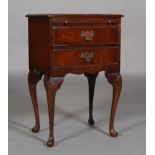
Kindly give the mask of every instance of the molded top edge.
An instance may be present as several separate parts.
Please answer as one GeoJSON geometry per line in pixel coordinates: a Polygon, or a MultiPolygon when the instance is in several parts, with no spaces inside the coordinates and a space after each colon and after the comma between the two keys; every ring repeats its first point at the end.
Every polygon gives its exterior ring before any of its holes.
{"type": "Polygon", "coordinates": [[[61,18],[66,17],[76,17],[74,18],[78,17],[76,18],[85,17],[91,18],[94,17],[106,17],[104,18],[109,17],[114,17],[112,18],[119,17],[124,17],[124,15],[118,14],[27,14],[26,17],[63,17],[61,18]]]}

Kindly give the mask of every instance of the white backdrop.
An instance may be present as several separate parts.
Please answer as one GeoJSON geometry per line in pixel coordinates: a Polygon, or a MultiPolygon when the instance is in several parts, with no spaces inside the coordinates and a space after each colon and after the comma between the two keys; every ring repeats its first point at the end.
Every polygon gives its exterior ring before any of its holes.
{"type": "Polygon", "coordinates": [[[122,67],[122,72],[126,73],[145,74],[145,37],[145,30],[146,26],[145,21],[145,0],[115,0],[84,0],[86,1],[80,0],[49,0],[24,0],[26,1],[20,0],[9,0],[9,72],[15,72],[28,71],[28,55],[27,22],[27,18],[24,16],[29,13],[104,13],[121,14],[125,15],[122,21],[122,57],[121,61],[122,67]]]}

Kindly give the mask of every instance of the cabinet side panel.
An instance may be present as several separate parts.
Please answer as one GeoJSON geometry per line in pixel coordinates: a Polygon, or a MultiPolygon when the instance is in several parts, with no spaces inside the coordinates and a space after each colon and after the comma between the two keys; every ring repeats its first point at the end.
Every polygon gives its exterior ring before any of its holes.
{"type": "Polygon", "coordinates": [[[50,35],[49,30],[50,25],[49,18],[30,18],[28,19],[29,27],[29,68],[32,69],[38,69],[48,75],[50,74],[50,35]]]}

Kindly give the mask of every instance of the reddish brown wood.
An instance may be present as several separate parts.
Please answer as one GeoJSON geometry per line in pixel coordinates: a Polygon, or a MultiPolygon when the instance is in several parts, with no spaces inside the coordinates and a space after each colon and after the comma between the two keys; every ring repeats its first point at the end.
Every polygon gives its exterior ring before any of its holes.
{"type": "Polygon", "coordinates": [[[89,92],[89,117],[88,122],[90,125],[94,125],[93,112],[93,103],[94,91],[96,79],[98,75],[98,73],[94,74],[85,73],[84,75],[86,76],[88,80],[89,92]]]}
{"type": "Polygon", "coordinates": [[[93,48],[71,49],[55,49],[54,52],[54,57],[53,66],[56,67],[73,67],[78,65],[82,66],[93,65],[102,65],[109,64],[107,65],[113,64],[117,64],[119,60],[118,54],[119,52],[119,48],[110,48],[112,47],[107,48],[101,47],[103,48],[93,48]],[[89,54],[93,55],[90,61],[87,61],[87,55],[88,55],[88,59],[89,57],[88,53],[89,54]],[[85,58],[80,57],[82,56],[80,55],[85,54],[85,58]]]}
{"type": "Polygon", "coordinates": [[[120,66],[119,64],[115,64],[111,65],[107,64],[109,65],[91,65],[79,66],[81,65],[76,66],[60,67],[53,67],[53,76],[55,77],[64,76],[69,73],[78,74],[82,74],[86,72],[94,74],[92,73],[94,73],[102,71],[117,72],[121,71],[120,70],[120,66]]]}
{"type": "MultiPolygon", "coordinates": [[[[121,25],[120,24],[122,15],[82,15],[84,14],[78,15],[65,15],[47,14],[45,15],[27,15],[29,18],[29,67],[31,70],[36,68],[41,71],[48,76],[54,77],[63,76],[71,71],[73,73],[80,73],[87,72],[87,70],[92,73],[96,70],[95,72],[104,71],[107,67],[109,71],[119,72],[120,58],[120,29],[121,25]],[[87,64],[89,69],[84,69],[88,67],[85,65],[82,67],[77,64],[74,66],[69,65],[64,67],[62,65],[58,68],[52,67],[55,60],[54,56],[58,56],[57,54],[55,55],[55,51],[62,50],[59,56],[63,55],[63,49],[66,54],[65,50],[66,51],[79,51],[75,53],[80,53],[86,50],[86,52],[92,50],[94,52],[101,58],[96,60],[100,63],[94,62],[98,65],[92,66],[90,70],[90,64],[87,64]],[[90,40],[86,40],[81,37],[81,31],[94,31],[94,37],[90,40]],[[116,60],[116,64],[111,66],[111,62],[115,62],[113,61],[116,60]],[[118,48],[116,53],[114,49],[110,49],[113,47],[118,48]],[[66,22],[67,20],[67,24],[63,25],[60,24],[66,22]],[[56,40],[57,44],[53,44],[56,40]],[[102,62],[102,66],[98,66],[102,62]],[[116,54],[111,54],[113,52],[116,54]],[[57,30],[59,31],[57,34],[57,30]],[[98,70],[95,69],[98,68],[98,70]]],[[[69,62],[79,61],[79,57],[75,58],[77,54],[73,54],[70,58],[69,62]]],[[[61,58],[62,60],[65,58],[61,58]]]]}
{"type": "Polygon", "coordinates": [[[63,81],[64,76],[69,73],[77,74],[81,74],[85,73],[85,75],[88,79],[89,89],[89,124],[94,124],[93,115],[93,100],[95,83],[97,75],[100,71],[105,71],[108,81],[112,84],[113,88],[113,100],[110,121],[110,126],[109,128],[111,136],[117,136],[117,133],[114,129],[114,121],[115,113],[121,89],[121,84],[122,82],[120,74],[120,66],[121,22],[121,18],[124,15],[100,14],[32,14],[27,15],[29,23],[29,67],[30,71],[29,76],[29,86],[35,113],[36,120],[36,124],[32,132],[38,132],[40,127],[38,109],[37,101],[36,96],[36,85],[40,78],[43,73],[45,75],[44,82],[47,94],[47,98],[49,115],[49,120],[50,128],[49,139],[47,143],[48,146],[53,146],[54,142],[54,136],[53,132],[54,122],[54,108],[55,96],[56,92],[60,87],[63,81]]]}
{"type": "Polygon", "coordinates": [[[41,18],[29,18],[28,22],[29,38],[29,66],[30,70],[32,70],[36,68],[41,71],[45,73],[47,74],[45,75],[50,75],[50,61],[49,59],[50,55],[50,51],[52,48],[51,40],[53,40],[50,37],[50,31],[52,31],[52,29],[50,29],[50,20],[49,18],[45,18],[39,17],[41,18]]]}
{"type": "Polygon", "coordinates": [[[101,27],[103,26],[94,27],[88,26],[86,27],[62,27],[54,28],[54,33],[53,31],[54,39],[54,45],[90,45],[95,45],[112,44],[118,44],[119,42],[119,26],[107,26],[101,27]],[[82,32],[93,32],[94,35],[93,36],[91,40],[85,40],[81,35],[82,32]]]}
{"type": "Polygon", "coordinates": [[[101,17],[95,18],[97,17],[88,18],[78,17],[78,19],[74,17],[55,17],[53,18],[53,22],[52,24],[56,27],[73,26],[88,26],[86,27],[91,26],[119,26],[120,22],[120,19],[119,18],[107,17],[101,17]]]}
{"type": "Polygon", "coordinates": [[[63,82],[64,79],[62,78],[52,78],[45,76],[44,79],[44,85],[46,90],[47,96],[48,109],[49,117],[49,137],[47,142],[47,146],[50,147],[52,147],[54,144],[54,128],[53,130],[54,126],[54,110],[55,100],[55,96],[57,91],[60,87],[63,82]]]}
{"type": "Polygon", "coordinates": [[[118,103],[118,102],[120,95],[122,87],[122,79],[120,73],[107,73],[109,72],[105,73],[105,75],[109,83],[112,85],[113,89],[113,97],[111,111],[110,122],[109,126],[109,130],[110,136],[115,137],[119,134],[118,133],[114,128],[114,121],[116,110],[118,103]]]}
{"type": "Polygon", "coordinates": [[[32,129],[32,132],[37,133],[35,132],[39,132],[40,128],[40,122],[39,115],[39,111],[37,99],[36,88],[36,86],[39,80],[40,82],[42,75],[43,74],[39,71],[35,70],[33,71],[31,70],[28,75],[28,81],[30,94],[32,101],[34,111],[35,117],[35,125],[32,129]]]}
{"type": "Polygon", "coordinates": [[[43,17],[47,17],[51,18],[49,17],[60,18],[80,18],[82,17],[85,18],[83,17],[88,18],[119,18],[124,17],[124,15],[118,14],[27,14],[26,17],[36,17],[38,18],[43,17]]]}

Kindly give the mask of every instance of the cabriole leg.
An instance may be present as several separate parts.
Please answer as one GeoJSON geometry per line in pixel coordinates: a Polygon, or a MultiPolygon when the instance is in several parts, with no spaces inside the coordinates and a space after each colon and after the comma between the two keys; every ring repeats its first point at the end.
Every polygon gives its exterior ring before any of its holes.
{"type": "Polygon", "coordinates": [[[110,136],[115,137],[119,134],[118,133],[114,128],[114,121],[116,110],[118,103],[119,98],[120,96],[122,85],[122,79],[120,73],[105,73],[105,75],[109,83],[112,85],[113,89],[113,97],[111,111],[110,122],[109,126],[109,130],[110,136]]]}
{"type": "Polygon", "coordinates": [[[35,125],[32,129],[32,132],[36,133],[39,132],[40,128],[40,122],[39,115],[39,111],[37,99],[36,88],[36,84],[37,86],[38,81],[40,81],[43,74],[39,71],[37,70],[31,70],[30,72],[29,70],[28,79],[29,90],[32,102],[35,116],[35,125]]]}
{"type": "Polygon", "coordinates": [[[52,147],[54,144],[54,128],[53,130],[54,126],[54,112],[55,100],[55,96],[57,91],[60,87],[63,82],[64,78],[52,78],[45,76],[44,79],[44,85],[46,90],[47,98],[48,107],[49,119],[49,137],[47,142],[47,146],[50,147],[52,147]]]}
{"type": "Polygon", "coordinates": [[[93,105],[94,91],[96,80],[96,79],[98,75],[98,72],[97,74],[93,74],[85,73],[84,75],[86,76],[88,80],[89,92],[89,117],[88,122],[90,125],[94,125],[93,112],[93,105]]]}

